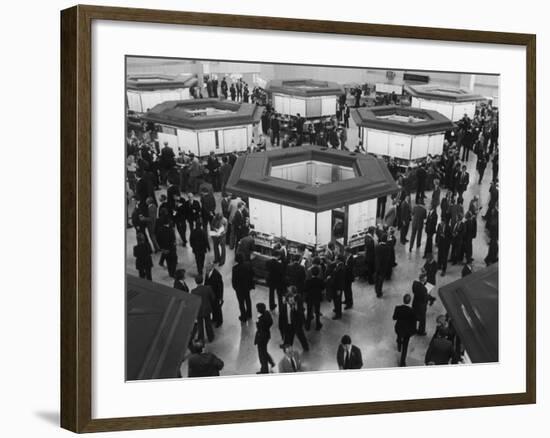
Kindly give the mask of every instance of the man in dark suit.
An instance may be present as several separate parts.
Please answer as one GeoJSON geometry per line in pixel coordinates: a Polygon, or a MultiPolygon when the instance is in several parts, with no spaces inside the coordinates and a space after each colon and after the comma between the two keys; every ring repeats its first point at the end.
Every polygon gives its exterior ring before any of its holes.
{"type": "Polygon", "coordinates": [[[200,341],[195,341],[192,346],[193,353],[189,356],[188,363],[188,377],[202,377],[219,376],[221,370],[224,366],[224,362],[212,353],[208,352],[205,352],[204,342],[200,341]]]}
{"type": "Polygon", "coordinates": [[[451,226],[447,222],[442,220],[437,227],[436,236],[436,244],[438,248],[438,268],[441,269],[441,275],[445,277],[448,262],[450,243],[451,245],[452,233],[451,226]]]}
{"type": "Polygon", "coordinates": [[[210,252],[210,246],[206,232],[202,228],[201,223],[202,222],[198,221],[194,229],[190,232],[189,242],[194,254],[197,267],[198,274],[202,275],[203,271],[206,252],[210,252]]]}
{"type": "Polygon", "coordinates": [[[365,236],[365,259],[367,275],[367,279],[370,285],[374,283],[375,265],[375,239],[374,237],[375,229],[372,225],[368,230],[365,236]]]}
{"type": "Polygon", "coordinates": [[[396,321],[395,326],[395,331],[397,335],[397,348],[400,353],[401,351],[399,366],[402,367],[406,366],[406,359],[409,341],[410,337],[416,333],[416,315],[414,311],[410,306],[411,298],[411,294],[405,294],[403,298],[403,304],[395,307],[393,315],[393,320],[396,321]]]}
{"type": "Polygon", "coordinates": [[[426,261],[423,267],[423,271],[424,270],[426,274],[427,282],[435,286],[436,282],[436,274],[438,270],[438,265],[436,261],[434,260],[433,255],[432,253],[428,253],[426,256],[426,261]]]}
{"type": "Polygon", "coordinates": [[[215,325],[217,329],[222,325],[223,321],[223,317],[222,308],[223,304],[224,288],[223,279],[219,271],[215,267],[213,263],[209,262],[206,267],[206,272],[204,282],[205,286],[210,286],[214,293],[215,299],[215,304],[213,307],[212,318],[215,325]]]}
{"type": "Polygon", "coordinates": [[[305,283],[304,292],[307,305],[307,312],[306,329],[309,330],[313,317],[313,313],[315,313],[316,326],[316,330],[320,330],[322,327],[320,320],[320,306],[322,298],[322,293],[325,287],[324,281],[320,277],[321,272],[319,267],[314,265],[310,270],[311,276],[305,283]]]}
{"type": "Polygon", "coordinates": [[[335,263],[330,268],[327,279],[327,284],[330,284],[331,288],[335,315],[331,318],[334,320],[341,319],[342,315],[342,296],[345,285],[345,270],[344,257],[339,254],[335,263]]]}
{"type": "Polygon", "coordinates": [[[436,232],[438,217],[436,207],[431,203],[430,210],[427,215],[425,225],[425,229],[427,237],[426,238],[426,242],[424,254],[424,258],[426,258],[428,253],[433,253],[433,236],[436,232]]]}
{"type": "Polygon", "coordinates": [[[211,287],[203,284],[204,278],[200,274],[195,277],[196,287],[191,292],[191,294],[201,297],[201,303],[197,317],[196,324],[193,330],[192,338],[193,340],[198,330],[198,339],[203,340],[204,342],[205,331],[209,342],[212,342],[214,338],[214,334],[211,323],[211,315],[213,310],[216,305],[216,298],[211,287]]]}
{"type": "Polygon", "coordinates": [[[295,286],[299,295],[303,298],[303,293],[306,276],[306,272],[304,267],[300,262],[302,257],[298,254],[292,254],[292,263],[286,267],[286,283],[290,286],[295,286]]]}
{"type": "Polygon", "coordinates": [[[349,309],[353,308],[353,294],[352,285],[355,278],[354,273],[354,266],[355,262],[353,253],[349,247],[345,249],[345,258],[346,256],[345,265],[345,282],[344,289],[345,305],[345,309],[349,309]]]}
{"type": "Polygon", "coordinates": [[[426,220],[427,213],[426,209],[424,205],[424,201],[419,199],[419,202],[414,206],[413,211],[412,227],[412,231],[409,248],[409,252],[411,252],[413,247],[416,239],[417,250],[421,245],[421,239],[424,223],[425,218],[426,220]]]}
{"type": "Polygon", "coordinates": [[[337,353],[337,363],[340,370],[355,369],[361,369],[363,365],[361,350],[357,346],[353,345],[351,339],[349,335],[345,335],[341,338],[341,342],[338,348],[337,353]]]}
{"type": "Polygon", "coordinates": [[[462,198],[464,192],[467,188],[469,184],[469,173],[465,170],[468,168],[464,165],[463,165],[459,176],[458,179],[457,191],[458,191],[460,197],[462,198]]]}
{"type": "Polygon", "coordinates": [[[293,345],[294,337],[298,337],[304,351],[304,352],[309,351],[309,347],[308,342],[305,336],[304,329],[305,318],[304,314],[303,303],[297,294],[296,287],[290,285],[289,291],[285,296],[283,304],[279,310],[279,328],[284,341],[280,348],[284,345],[293,345]]]}
{"type": "Polygon", "coordinates": [[[473,253],[473,240],[477,235],[477,221],[475,216],[469,211],[465,213],[465,224],[464,243],[463,247],[466,258],[466,263],[472,263],[473,259],[472,257],[473,253]]]}
{"type": "Polygon", "coordinates": [[[272,317],[269,311],[268,312],[264,303],[257,303],[256,307],[258,314],[258,319],[256,323],[256,332],[254,342],[258,350],[258,355],[261,366],[261,368],[258,374],[262,374],[269,373],[268,363],[273,367],[275,364],[267,349],[269,341],[271,337],[270,333],[270,329],[273,323],[272,317]]]}
{"type": "Polygon", "coordinates": [[[464,239],[466,228],[466,224],[464,219],[459,213],[456,222],[452,228],[452,238],[451,261],[453,265],[455,265],[462,262],[464,254],[463,247],[464,249],[464,239]]]}
{"type": "Polygon", "coordinates": [[[411,223],[411,216],[410,197],[407,195],[400,205],[400,226],[401,236],[400,241],[403,245],[408,242],[407,237],[410,221],[411,223]]]}
{"type": "Polygon", "coordinates": [[[424,337],[426,334],[425,326],[426,322],[426,315],[428,303],[433,303],[434,298],[429,295],[426,286],[427,278],[425,272],[420,272],[419,279],[414,281],[412,287],[413,298],[412,309],[414,310],[418,324],[417,334],[424,337]]]}
{"type": "Polygon", "coordinates": [[[244,214],[244,210],[245,206],[244,202],[239,202],[237,211],[235,213],[232,220],[231,225],[232,232],[235,236],[234,243],[236,248],[238,248],[238,244],[241,238],[246,235],[246,219],[244,214]]]}
{"type": "Polygon", "coordinates": [[[417,168],[416,175],[416,193],[415,202],[419,204],[419,201],[424,201],[425,196],[425,192],[427,173],[424,162],[417,168]]]}
{"type": "Polygon", "coordinates": [[[448,365],[453,356],[453,346],[451,341],[447,339],[443,331],[437,331],[430,343],[425,356],[425,365],[448,365]]]}
{"type": "Polygon", "coordinates": [[[377,298],[381,298],[383,294],[383,283],[389,271],[392,267],[392,252],[391,248],[387,243],[387,234],[382,234],[376,247],[375,252],[375,266],[376,270],[375,279],[375,290],[377,298]]]}
{"type": "Polygon", "coordinates": [[[285,291],[285,268],[280,259],[280,253],[277,249],[273,254],[271,259],[266,262],[267,278],[267,283],[269,290],[269,309],[273,310],[278,306],[275,302],[275,293],[277,296],[277,302],[280,307],[285,291]]]}
{"type": "Polygon", "coordinates": [[[232,286],[236,293],[240,311],[239,321],[244,322],[252,317],[251,307],[250,290],[254,288],[254,275],[251,267],[249,263],[244,262],[242,254],[236,254],[235,259],[236,264],[232,269],[232,286]]]}

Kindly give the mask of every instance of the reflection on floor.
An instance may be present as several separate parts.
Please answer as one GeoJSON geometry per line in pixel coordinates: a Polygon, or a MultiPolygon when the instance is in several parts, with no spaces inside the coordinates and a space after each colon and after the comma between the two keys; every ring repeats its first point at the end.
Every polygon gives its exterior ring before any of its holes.
{"type": "MultiPolygon", "coordinates": [[[[332,303],[324,302],[321,307],[323,328],[319,331],[312,330],[306,333],[310,346],[310,351],[302,355],[304,370],[336,370],[336,351],[342,334],[349,334],[354,344],[360,347],[363,354],[364,368],[376,368],[397,367],[399,356],[396,347],[392,316],[395,305],[401,304],[403,294],[411,291],[412,282],[416,279],[423,263],[424,239],[421,250],[409,252],[407,246],[397,243],[396,254],[398,265],[395,269],[392,280],[384,282],[384,295],[382,299],[375,298],[374,286],[358,279],[353,285],[354,309],[344,311],[342,320],[332,321],[332,303]]],[[[224,278],[224,325],[215,330],[215,339],[206,348],[220,357],[226,363],[221,375],[253,374],[260,368],[254,341],[256,315],[246,323],[240,323],[237,301],[231,285],[231,268],[233,264],[233,251],[229,250],[226,263],[220,270],[224,278]]],[[[407,366],[423,365],[427,346],[435,327],[435,317],[446,312],[439,299],[427,310],[427,337],[414,336],[410,341],[407,366]]],[[[475,167],[475,155],[471,154],[468,166],[471,183],[463,198],[465,207],[474,195],[479,195],[484,214],[489,197],[488,192],[489,182],[492,172],[489,164],[483,184],[478,185],[475,167]]],[[[474,271],[485,267],[483,260],[487,253],[487,238],[485,232],[485,223],[478,216],[478,235],[474,242],[474,271]]],[[[179,266],[187,270],[187,284],[194,288],[193,276],[197,273],[191,248],[178,245],[179,266]]],[[[284,354],[279,347],[281,340],[277,325],[277,309],[273,315],[274,322],[269,350],[277,364],[284,354]]],[[[158,266],[159,254],[154,257],[153,280],[171,286],[173,281],[168,275],[166,269],[158,266]]],[[[135,244],[135,233],[133,229],[127,229],[127,264],[129,273],[135,273],[132,249],[135,244]]],[[[446,277],[437,276],[437,287],[460,278],[462,265],[453,266],[449,264],[446,277]]],[[[268,303],[268,289],[258,285],[252,292],[253,310],[257,302],[268,303]]],[[[187,366],[185,361],[182,366],[182,375],[187,376],[187,366]]],[[[296,349],[301,350],[298,340],[294,340],[296,349]]],[[[350,128],[350,134],[357,131],[350,128]]],[[[432,194],[427,193],[428,200],[432,194]]]]}

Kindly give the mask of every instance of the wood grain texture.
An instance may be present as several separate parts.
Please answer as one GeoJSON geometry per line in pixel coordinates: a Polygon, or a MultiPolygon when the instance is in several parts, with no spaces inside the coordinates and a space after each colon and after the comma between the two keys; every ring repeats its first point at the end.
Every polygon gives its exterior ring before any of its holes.
{"type": "Polygon", "coordinates": [[[534,403],[536,399],[536,132],[536,39],[534,35],[457,29],[449,29],[265,17],[88,6],[76,6],[61,12],[61,319],[61,426],[75,432],[90,432],[265,421],[388,413],[534,403]],[[517,45],[526,47],[527,99],[527,278],[526,291],[527,309],[526,392],[510,394],[347,404],[175,415],[101,419],[92,419],[92,364],[91,283],[92,195],[91,102],[91,20],[109,20],[306,32],[384,37],[517,45]]]}

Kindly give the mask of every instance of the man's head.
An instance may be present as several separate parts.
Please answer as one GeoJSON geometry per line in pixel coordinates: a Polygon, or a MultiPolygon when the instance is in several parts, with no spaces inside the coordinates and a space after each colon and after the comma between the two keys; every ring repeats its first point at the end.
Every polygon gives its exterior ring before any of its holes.
{"type": "Polygon", "coordinates": [[[351,338],[350,336],[346,334],[347,335],[343,335],[341,339],[341,345],[348,351],[352,350],[351,349],[352,343],[351,338]]]}
{"type": "Polygon", "coordinates": [[[256,304],[256,308],[258,312],[258,313],[262,314],[266,311],[266,307],[265,303],[261,302],[260,302],[256,304]]]}
{"type": "Polygon", "coordinates": [[[194,340],[192,344],[192,348],[194,353],[199,354],[203,352],[205,347],[204,341],[200,340],[194,340]]]}
{"type": "Polygon", "coordinates": [[[175,272],[174,276],[176,280],[182,281],[185,277],[185,272],[187,272],[183,269],[177,269],[175,272]]]}
{"type": "Polygon", "coordinates": [[[426,272],[423,270],[422,270],[419,275],[419,279],[422,283],[426,282],[427,278],[426,272]]]}
{"type": "Polygon", "coordinates": [[[411,300],[411,295],[408,293],[406,293],[403,297],[403,303],[406,305],[410,304],[411,300]]]}
{"type": "Polygon", "coordinates": [[[201,274],[198,274],[197,276],[196,274],[195,281],[197,285],[201,285],[202,284],[204,280],[201,274]]]}
{"type": "Polygon", "coordinates": [[[282,348],[285,355],[285,356],[290,357],[292,354],[294,350],[293,351],[293,346],[289,344],[284,344],[282,348]]]}

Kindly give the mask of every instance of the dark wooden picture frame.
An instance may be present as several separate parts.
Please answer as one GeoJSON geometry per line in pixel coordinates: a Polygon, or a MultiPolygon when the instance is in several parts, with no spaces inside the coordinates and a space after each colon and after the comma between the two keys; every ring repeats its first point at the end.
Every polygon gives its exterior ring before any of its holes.
{"type": "Polygon", "coordinates": [[[76,6],[61,12],[61,426],[75,432],[90,432],[265,421],[417,411],[536,403],[536,242],[536,38],[533,34],[524,34],[340,22],[249,16],[87,6],[76,6]],[[91,291],[92,203],[91,111],[92,101],[91,78],[92,20],[106,20],[274,30],[367,36],[516,45],[526,47],[526,122],[527,200],[526,219],[526,391],[521,393],[408,400],[234,411],[191,414],[92,419],[92,295],[91,291]]]}

